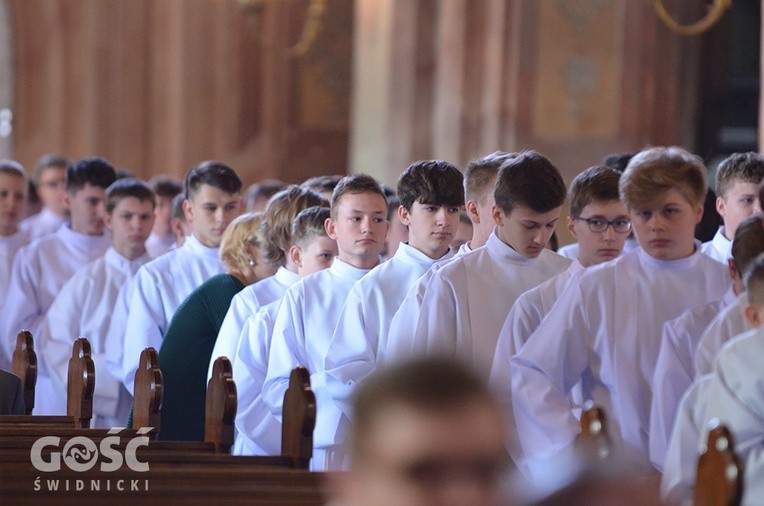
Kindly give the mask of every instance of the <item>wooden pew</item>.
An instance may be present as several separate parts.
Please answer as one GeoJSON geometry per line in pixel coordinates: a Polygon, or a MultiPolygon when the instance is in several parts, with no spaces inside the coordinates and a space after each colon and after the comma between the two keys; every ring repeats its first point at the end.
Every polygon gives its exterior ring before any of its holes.
{"type": "MultiPolygon", "coordinates": [[[[309,387],[309,376],[303,368],[295,370],[290,381],[290,388],[285,396],[285,423],[282,457],[235,457],[227,454],[233,441],[236,394],[229,361],[223,358],[216,362],[208,390],[206,443],[150,441],[135,452],[137,461],[146,463],[151,470],[143,474],[124,466],[115,471],[102,472],[97,465],[85,472],[77,472],[64,467],[52,474],[40,473],[30,462],[28,446],[13,462],[9,462],[0,436],[0,497],[10,497],[21,502],[45,497],[64,503],[103,499],[103,490],[109,482],[113,488],[120,482],[137,486],[138,490],[111,490],[108,495],[110,501],[125,503],[166,504],[169,498],[178,503],[200,504],[204,502],[290,504],[322,504],[324,475],[306,471],[312,449],[312,431],[315,420],[315,398],[309,387]],[[48,480],[59,484],[59,490],[48,490],[48,480]],[[302,405],[292,408],[296,398],[302,405]],[[65,482],[72,490],[63,491],[65,482]],[[91,489],[94,482],[99,490],[91,489]],[[80,484],[83,490],[75,490],[80,484]],[[39,476],[41,481],[33,482],[39,476]]],[[[161,405],[161,382],[156,353],[151,350],[142,354],[141,373],[145,379],[136,379],[136,388],[143,388],[148,398],[135,403],[144,410],[136,413],[135,420],[157,420],[161,412],[155,409],[161,405]]],[[[69,435],[93,434],[93,430],[80,430],[69,435]]],[[[114,447],[120,451],[126,451],[127,443],[114,447]]],[[[66,445],[63,436],[59,448],[66,445]]],[[[50,451],[43,458],[50,459],[50,451]]]]}
{"type": "Polygon", "coordinates": [[[698,461],[696,484],[694,494],[694,505],[699,506],[737,506],[741,503],[743,488],[743,471],[739,460],[734,452],[734,440],[726,426],[720,424],[715,418],[711,423],[711,427],[709,431],[706,450],[700,457],[698,461]]]}
{"type": "Polygon", "coordinates": [[[95,370],[89,341],[82,337],[74,341],[68,367],[67,402],[67,416],[49,415],[40,416],[31,414],[34,404],[37,373],[37,360],[32,333],[22,330],[17,337],[17,343],[13,355],[12,369],[14,373],[21,378],[24,391],[26,415],[0,415],[0,434],[5,426],[23,426],[88,428],[92,417],[92,405],[95,386],[95,370]]]}
{"type": "Polygon", "coordinates": [[[610,457],[611,453],[611,445],[607,431],[607,420],[603,409],[599,406],[595,405],[589,400],[584,407],[580,421],[580,431],[576,439],[576,446],[585,453],[597,459],[606,459],[610,457]]]}

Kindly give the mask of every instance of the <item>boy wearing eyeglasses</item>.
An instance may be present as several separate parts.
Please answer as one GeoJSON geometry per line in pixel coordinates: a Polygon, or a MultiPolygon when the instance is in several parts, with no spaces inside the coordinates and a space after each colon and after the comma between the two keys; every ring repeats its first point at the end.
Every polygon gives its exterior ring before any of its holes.
{"type": "Polygon", "coordinates": [[[608,427],[615,451],[638,464],[649,465],[648,442],[651,395],[650,386],[658,355],[663,324],[686,310],[722,298],[731,285],[724,265],[701,253],[699,241],[694,240],[694,228],[702,218],[704,198],[707,190],[706,170],[701,159],[678,147],[645,149],[633,158],[619,181],[619,193],[627,208],[641,248],[611,261],[582,271],[574,276],[536,331],[511,361],[513,411],[519,438],[532,472],[541,470],[549,459],[572,450],[579,423],[570,398],[571,389],[580,382],[584,401],[592,400],[608,413],[608,427]]]}

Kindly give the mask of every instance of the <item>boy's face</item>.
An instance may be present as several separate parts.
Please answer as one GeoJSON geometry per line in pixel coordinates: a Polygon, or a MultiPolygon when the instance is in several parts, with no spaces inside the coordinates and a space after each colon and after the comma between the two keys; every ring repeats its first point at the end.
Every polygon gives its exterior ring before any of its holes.
{"type": "Polygon", "coordinates": [[[406,210],[402,205],[399,209],[399,217],[403,224],[409,227],[409,245],[424,253],[431,258],[436,259],[441,257],[447,252],[459,224],[460,206],[454,206],[427,204],[415,201],[410,210],[406,210]]]}
{"type": "Polygon", "coordinates": [[[379,261],[379,256],[383,248],[389,225],[387,218],[387,202],[382,196],[374,193],[344,194],[337,203],[337,208],[333,214],[336,218],[328,218],[326,222],[326,229],[329,237],[337,241],[340,259],[358,268],[367,269],[376,266],[379,261]]]}
{"type": "Polygon", "coordinates": [[[455,251],[459,249],[462,245],[468,242],[472,238],[473,232],[473,228],[472,224],[466,224],[460,220],[458,225],[457,230],[454,236],[451,244],[451,248],[455,251]]]}
{"type": "Polygon", "coordinates": [[[498,234],[500,239],[520,254],[528,258],[535,258],[539,256],[548,243],[554,230],[561,213],[561,207],[555,208],[548,212],[540,213],[526,206],[518,206],[506,215],[503,210],[493,205],[493,217],[498,227],[498,234]]]}
{"type": "Polygon", "coordinates": [[[759,201],[759,189],[756,183],[737,180],[733,184],[729,189],[725,197],[717,197],[716,206],[717,210],[723,219],[725,230],[725,236],[732,241],[736,230],[741,222],[755,213],[761,211],[761,205],[759,201]]]}
{"type": "Polygon", "coordinates": [[[66,200],[71,216],[71,227],[73,231],[83,234],[90,235],[100,235],[103,233],[104,225],[106,194],[106,189],[86,183],[82,188],[78,190],[73,194],[66,192],[66,200]]]}
{"type": "Polygon", "coordinates": [[[210,185],[202,184],[191,198],[184,201],[183,206],[187,221],[192,228],[195,236],[203,245],[212,248],[220,247],[223,233],[232,220],[236,218],[241,212],[242,206],[241,198],[239,193],[230,194],[220,189],[210,185]]]}
{"type": "Polygon", "coordinates": [[[337,241],[326,236],[318,235],[304,245],[296,245],[295,247],[299,249],[299,257],[296,263],[299,276],[304,277],[330,267],[338,253],[337,241]]]}
{"type": "Polygon", "coordinates": [[[609,225],[604,232],[593,232],[585,219],[591,220],[595,219],[605,222],[619,220],[629,221],[629,216],[625,205],[617,200],[602,202],[591,202],[582,209],[578,220],[572,217],[568,217],[568,229],[577,240],[579,245],[578,259],[584,267],[587,267],[611,260],[620,255],[629,232],[623,233],[616,232],[614,226],[609,225]]]}
{"type": "Polygon", "coordinates": [[[393,504],[403,506],[409,505],[452,504],[487,506],[501,504],[501,481],[508,459],[504,445],[504,432],[501,414],[484,401],[474,401],[446,410],[429,411],[402,405],[393,405],[380,415],[369,430],[361,454],[353,457],[345,488],[347,504],[380,505],[393,504]]]}
{"type": "Polygon", "coordinates": [[[678,190],[672,189],[656,199],[654,204],[644,209],[630,209],[629,212],[634,230],[640,245],[647,254],[654,258],[662,260],[674,260],[684,258],[694,253],[694,235],[695,227],[702,217],[703,209],[702,204],[691,205],[678,190]]]}
{"type": "Polygon", "coordinates": [[[124,197],[117,204],[111,214],[107,214],[104,222],[111,232],[113,246],[118,253],[131,260],[137,258],[145,252],[145,243],[151,231],[154,220],[154,210],[151,201],[142,201],[135,197],[124,197]]]}
{"type": "Polygon", "coordinates": [[[389,223],[389,227],[382,254],[389,258],[393,256],[397,250],[401,242],[409,242],[409,232],[407,227],[403,223],[398,214],[393,214],[392,219],[389,223]]]}
{"type": "Polygon", "coordinates": [[[173,197],[162,196],[156,195],[156,201],[157,203],[154,212],[154,222],[153,231],[160,236],[166,236],[172,232],[170,221],[171,221],[173,197]]]}
{"type": "Polygon", "coordinates": [[[23,177],[4,173],[0,173],[0,236],[8,236],[16,233],[18,224],[22,217],[26,198],[26,190],[27,186],[23,177]]]}
{"type": "Polygon", "coordinates": [[[68,213],[65,183],[65,167],[48,166],[42,170],[37,186],[37,193],[40,200],[44,206],[49,208],[57,214],[64,215],[68,213]]]}

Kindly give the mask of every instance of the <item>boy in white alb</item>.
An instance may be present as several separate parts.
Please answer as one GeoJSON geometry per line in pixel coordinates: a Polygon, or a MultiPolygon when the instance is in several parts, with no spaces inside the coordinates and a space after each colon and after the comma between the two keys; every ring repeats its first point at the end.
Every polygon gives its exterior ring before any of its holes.
{"type": "Polygon", "coordinates": [[[154,218],[154,193],[144,182],[129,178],[116,181],[106,190],[106,209],[105,224],[111,235],[111,246],[105,254],[74,274],[61,289],[45,316],[38,335],[38,353],[43,356],[47,374],[53,379],[57,396],[65,398],[68,378],[68,367],[73,341],[81,335],[90,340],[97,377],[93,402],[93,420],[90,426],[107,428],[125,425],[131,406],[131,398],[118,378],[109,373],[105,363],[105,338],[112,319],[117,296],[121,287],[149,258],[145,248],[145,242],[151,231],[154,218]]]}
{"type": "Polygon", "coordinates": [[[721,162],[717,170],[715,188],[717,195],[716,208],[723,220],[723,225],[717,232],[712,240],[702,245],[702,251],[716,260],[726,264],[731,255],[731,244],[738,226],[744,219],[761,210],[761,204],[759,198],[759,184],[764,177],[764,157],[756,153],[750,152],[733,154],[721,162]]]}
{"type": "Polygon", "coordinates": [[[140,268],[134,279],[123,343],[122,368],[122,381],[132,395],[134,378],[142,350],[147,347],[161,348],[163,336],[177,307],[194,289],[211,277],[224,271],[218,252],[223,233],[230,222],[241,213],[242,203],[240,192],[242,183],[233,169],[219,162],[207,161],[192,169],[186,177],[184,209],[189,224],[193,230],[193,235],[188,236],[183,246],[158,257],[140,268]]]}
{"type": "MultiPolygon", "coordinates": [[[[233,364],[233,377],[237,386],[238,404],[236,419],[236,438],[232,453],[238,455],[279,455],[281,450],[281,422],[273,416],[263,400],[262,389],[268,366],[268,359],[275,320],[281,300],[276,300],[262,307],[245,321],[242,334],[233,364]]],[[[291,236],[292,245],[288,252],[290,262],[296,266],[298,274],[301,278],[330,267],[338,253],[336,241],[328,237],[324,224],[330,216],[329,208],[315,206],[301,211],[294,220],[291,236]]]]}
{"type": "Polygon", "coordinates": [[[55,232],[68,220],[69,212],[66,197],[66,188],[65,175],[69,162],[66,158],[56,155],[48,154],[40,158],[36,165],[33,178],[37,195],[43,207],[40,212],[25,219],[19,225],[19,230],[26,234],[30,241],[55,232]]]}
{"type": "Polygon", "coordinates": [[[391,319],[401,304],[411,286],[431,267],[454,256],[449,247],[459,223],[459,217],[464,201],[461,173],[456,167],[446,161],[435,160],[415,162],[404,171],[397,181],[397,193],[400,200],[397,217],[408,229],[408,242],[400,243],[393,257],[375,268],[355,284],[347,297],[332,338],[326,357],[327,385],[335,403],[350,417],[351,396],[357,384],[376,368],[384,364],[391,319]]]}
{"type": "Polygon", "coordinates": [[[292,245],[291,229],[298,212],[313,206],[329,206],[329,202],[321,195],[311,190],[295,185],[291,185],[271,197],[266,206],[263,222],[258,231],[258,239],[262,247],[263,256],[268,263],[278,267],[276,274],[246,287],[234,296],[219,331],[211,357],[208,373],[208,380],[212,375],[214,362],[219,356],[234,357],[241,337],[245,322],[262,307],[274,301],[280,300],[287,288],[299,280],[296,267],[288,253],[292,245]]]}
{"type": "Polygon", "coordinates": [[[314,445],[312,469],[337,469],[341,462],[340,446],[343,442],[346,419],[331,399],[326,388],[324,365],[327,350],[344,302],[353,284],[378,264],[388,227],[386,199],[378,183],[370,176],[354,175],[345,177],[337,186],[332,197],[331,218],[326,221],[327,235],[337,241],[339,254],[330,268],[306,277],[287,290],[282,301],[275,321],[267,374],[263,388],[263,398],[273,414],[280,419],[282,413],[283,399],[292,369],[299,365],[306,365],[311,375],[311,386],[316,396],[317,416],[313,439],[314,445]]]}
{"type": "Polygon", "coordinates": [[[660,349],[652,382],[652,406],[650,412],[650,457],[653,464],[658,470],[662,470],[665,457],[680,400],[696,378],[711,372],[711,361],[707,370],[699,373],[694,361],[697,354],[699,344],[710,332],[719,338],[727,333],[716,331],[724,329],[731,333],[719,343],[712,356],[731,338],[749,328],[747,323],[736,324],[728,319],[737,320],[737,310],[732,313],[728,310],[735,306],[739,308],[739,318],[744,320],[743,309],[747,299],[740,273],[745,272],[757,256],[764,251],[764,225],[759,213],[746,219],[737,227],[732,247],[732,258],[727,261],[732,287],[722,299],[684,312],[681,316],[666,323],[663,329],[660,349]]]}
{"type": "Polygon", "coordinates": [[[568,230],[578,241],[578,257],[567,270],[521,295],[515,302],[506,319],[499,335],[489,383],[500,400],[507,417],[509,428],[508,451],[518,461],[521,456],[519,442],[513,440],[516,433],[512,411],[510,360],[530,337],[553,306],[573,275],[584,269],[613,259],[621,254],[625,241],[632,229],[626,208],[619,199],[618,186],[620,174],[614,170],[603,166],[594,166],[576,176],[570,186],[570,215],[567,221],[568,230]]]}
{"type": "Polygon", "coordinates": [[[673,438],[684,436],[676,431],[691,429],[693,424],[700,428],[694,452],[697,456],[707,440],[709,422],[715,419],[726,426],[734,438],[736,454],[742,463],[744,488],[741,505],[758,505],[764,492],[764,454],[761,443],[764,438],[764,429],[761,422],[764,412],[761,401],[764,382],[761,364],[764,356],[764,256],[760,254],[744,276],[749,302],[745,308],[745,315],[753,329],[733,339],[718,353],[705,395],[697,396],[691,406],[682,406],[681,410],[689,410],[694,413],[706,403],[703,417],[680,427],[683,419],[678,419],[672,438],[662,490],[668,494],[677,492],[686,496],[691,493],[691,484],[683,477],[689,474],[688,466],[692,466],[691,454],[694,449],[689,445],[682,445],[673,438]],[[675,451],[683,452],[681,457],[676,456],[675,451]]]}
{"type": "MultiPolygon", "coordinates": [[[[499,169],[505,161],[515,156],[515,154],[496,151],[484,157],[470,161],[463,178],[466,212],[473,224],[472,238],[461,246],[453,257],[458,257],[483,246],[493,231],[495,224],[491,213],[494,203],[494,190],[499,169]]],[[[422,299],[426,288],[432,276],[444,263],[436,263],[412,286],[391,320],[388,334],[389,340],[387,346],[388,350],[403,350],[404,354],[401,358],[408,358],[406,351],[413,337],[419,317],[422,299]]]]}
{"type": "MultiPolygon", "coordinates": [[[[66,170],[66,201],[71,213],[71,222],[59,228],[55,233],[42,237],[19,250],[13,264],[2,320],[2,341],[7,356],[11,357],[17,333],[22,329],[26,329],[37,335],[42,319],[62,287],[75,272],[105,253],[110,244],[110,237],[104,233],[105,190],[116,178],[114,168],[101,158],[89,158],[75,162],[66,170]]],[[[65,412],[66,400],[49,395],[53,387],[43,367],[38,374],[35,414],[57,414],[65,412]]],[[[44,361],[44,356],[37,359],[44,361]]]]}
{"type": "Polygon", "coordinates": [[[609,262],[583,270],[571,280],[558,301],[532,336],[511,361],[513,407],[519,438],[532,473],[537,465],[570,447],[580,426],[568,396],[572,387],[581,382],[584,400],[593,400],[608,413],[610,435],[616,450],[642,464],[648,465],[648,436],[651,382],[659,347],[662,325],[685,310],[721,298],[730,286],[725,266],[700,253],[700,245],[694,241],[694,230],[702,215],[702,204],[706,191],[706,170],[699,158],[678,147],[646,149],[632,158],[619,183],[621,198],[626,205],[641,248],[609,262]]]}
{"type": "MultiPolygon", "coordinates": [[[[559,217],[566,194],[566,188],[558,169],[537,151],[522,152],[504,163],[500,169],[494,195],[493,217],[497,226],[484,247],[453,260],[434,273],[425,291],[415,334],[411,343],[401,343],[413,354],[443,354],[462,360],[484,378],[489,377],[499,333],[513,303],[519,295],[564,271],[570,265],[570,261],[547,249],[547,244],[559,217]]],[[[393,356],[406,356],[404,349],[395,351],[393,356]]]]}
{"type": "MultiPolygon", "coordinates": [[[[26,198],[27,186],[27,175],[20,163],[10,160],[0,160],[0,307],[5,307],[6,291],[9,283],[11,268],[16,252],[29,241],[27,235],[19,230],[18,226],[21,218],[26,198]]],[[[5,357],[4,348],[0,346],[0,369],[10,370],[11,365],[11,357],[5,357]]],[[[0,322],[4,316],[0,314],[0,322]]]]}
{"type": "Polygon", "coordinates": [[[165,176],[156,176],[149,181],[149,185],[156,195],[156,204],[154,212],[155,217],[153,228],[146,242],[146,251],[151,258],[155,258],[168,251],[176,246],[176,237],[172,228],[173,201],[175,197],[183,192],[183,187],[179,180],[165,176]]]}

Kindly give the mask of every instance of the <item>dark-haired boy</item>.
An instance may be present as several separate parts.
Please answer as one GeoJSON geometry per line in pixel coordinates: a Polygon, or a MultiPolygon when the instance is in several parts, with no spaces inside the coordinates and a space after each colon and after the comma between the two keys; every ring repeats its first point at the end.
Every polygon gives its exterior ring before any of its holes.
{"type": "MultiPolygon", "coordinates": [[[[223,233],[231,221],[241,213],[242,201],[240,194],[242,183],[233,169],[219,162],[207,161],[192,169],[186,177],[184,211],[193,234],[188,236],[183,246],[158,257],[140,268],[134,279],[124,335],[124,345],[121,359],[122,369],[122,379],[129,392],[133,391],[134,376],[138,366],[141,350],[150,346],[160,350],[164,334],[175,311],[183,300],[197,287],[211,277],[224,271],[218,252],[223,233]]],[[[112,356],[109,360],[113,362],[120,357],[112,356]]]]}
{"type": "Polygon", "coordinates": [[[398,179],[397,191],[400,201],[397,216],[408,229],[408,242],[400,244],[393,257],[375,268],[353,285],[338,320],[326,357],[327,383],[334,400],[346,414],[350,415],[349,401],[356,384],[377,367],[384,364],[390,322],[411,287],[433,265],[453,257],[450,245],[459,223],[459,217],[464,200],[462,188],[462,175],[456,167],[444,160],[417,161],[408,167],[398,179]]]}
{"type": "MultiPolygon", "coordinates": [[[[100,158],[88,158],[77,161],[66,169],[66,198],[70,212],[70,223],[20,249],[15,256],[5,305],[3,309],[2,338],[6,356],[11,357],[17,333],[24,328],[36,335],[43,317],[64,284],[78,270],[105,253],[110,244],[110,238],[104,231],[105,193],[107,187],[117,179],[114,169],[108,162],[100,158]]],[[[57,414],[64,405],[61,399],[51,399],[46,396],[38,396],[35,407],[35,414],[57,414]]],[[[45,390],[44,383],[49,379],[41,375],[37,387],[45,390]]]]}
{"type": "Polygon", "coordinates": [[[702,251],[716,260],[726,264],[731,255],[731,244],[738,226],[744,219],[761,210],[761,204],[759,200],[759,184],[764,177],[764,156],[753,152],[746,153],[735,153],[723,160],[717,169],[715,187],[717,195],[716,208],[722,218],[723,223],[712,240],[703,244],[702,251]]]}
{"type": "Polygon", "coordinates": [[[379,263],[379,257],[388,228],[387,202],[380,186],[372,177],[365,175],[354,175],[343,178],[334,190],[331,205],[331,217],[325,224],[329,236],[337,241],[339,256],[329,268],[304,278],[288,288],[283,298],[275,321],[267,374],[263,388],[263,398],[273,414],[281,419],[283,400],[292,369],[299,365],[305,365],[311,373],[311,384],[317,399],[317,416],[313,439],[314,447],[312,469],[336,469],[341,457],[338,446],[342,443],[343,414],[332,401],[326,387],[324,364],[328,347],[342,307],[353,284],[379,263]]]}
{"type": "Polygon", "coordinates": [[[145,183],[133,178],[119,179],[107,189],[105,225],[111,233],[111,246],[105,254],[74,274],[61,289],[45,316],[38,334],[38,349],[45,365],[45,371],[53,380],[56,389],[49,393],[65,400],[68,374],[68,363],[74,338],[84,335],[91,342],[92,354],[98,376],[94,394],[92,427],[108,428],[123,425],[130,411],[130,398],[118,378],[111,374],[106,366],[105,341],[109,327],[112,323],[117,296],[124,283],[137,272],[138,268],[150,260],[144,245],[151,231],[154,218],[155,194],[145,183]]]}
{"type": "Polygon", "coordinates": [[[425,291],[416,331],[411,343],[394,335],[389,336],[389,357],[404,357],[408,354],[443,354],[460,358],[485,377],[489,375],[499,333],[513,303],[519,295],[565,270],[571,263],[545,247],[559,218],[567,189],[557,168],[542,155],[531,151],[521,153],[505,162],[500,169],[494,195],[493,218],[497,226],[484,247],[453,260],[434,273],[425,291]]]}

